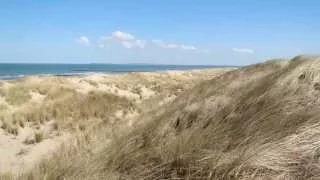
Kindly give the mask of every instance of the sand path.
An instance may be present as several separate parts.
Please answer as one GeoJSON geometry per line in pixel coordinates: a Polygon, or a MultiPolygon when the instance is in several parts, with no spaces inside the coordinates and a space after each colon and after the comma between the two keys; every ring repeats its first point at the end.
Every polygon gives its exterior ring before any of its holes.
{"type": "Polygon", "coordinates": [[[33,129],[29,128],[20,129],[18,136],[12,135],[7,133],[0,128],[0,153],[1,157],[0,162],[0,173],[11,172],[22,172],[27,170],[37,163],[42,159],[44,155],[46,155],[51,152],[54,152],[59,146],[59,145],[67,139],[67,134],[58,136],[56,132],[51,131],[48,129],[49,125],[47,127],[43,127],[47,134],[43,141],[39,143],[29,144],[25,143],[25,140],[29,138],[33,138],[34,134],[33,129]]]}

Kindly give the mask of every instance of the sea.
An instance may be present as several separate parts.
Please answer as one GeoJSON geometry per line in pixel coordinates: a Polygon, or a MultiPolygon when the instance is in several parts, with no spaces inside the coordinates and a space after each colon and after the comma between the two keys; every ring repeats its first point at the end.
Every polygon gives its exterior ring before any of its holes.
{"type": "Polygon", "coordinates": [[[4,80],[8,80],[20,78],[26,76],[36,75],[40,75],[47,76],[45,75],[62,76],[69,76],[84,75],[92,73],[103,73],[112,74],[117,73],[140,72],[149,72],[171,70],[185,70],[198,69],[213,68],[217,68],[228,67],[226,66],[200,65],[171,65],[137,64],[36,64],[32,63],[28,64],[22,63],[0,63],[0,79],[4,80]]]}

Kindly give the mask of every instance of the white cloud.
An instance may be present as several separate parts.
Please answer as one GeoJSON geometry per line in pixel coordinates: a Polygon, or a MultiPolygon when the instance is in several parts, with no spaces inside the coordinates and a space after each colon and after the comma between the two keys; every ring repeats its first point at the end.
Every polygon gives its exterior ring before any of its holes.
{"type": "MultiPolygon", "coordinates": [[[[129,49],[132,48],[145,48],[147,41],[145,40],[138,39],[133,35],[129,33],[120,31],[113,31],[110,36],[102,36],[99,38],[100,44],[105,44],[112,42],[111,40],[113,40],[114,43],[118,43],[122,45],[124,47],[129,49]]],[[[98,45],[100,46],[102,45],[98,45]]]]}
{"type": "Polygon", "coordinates": [[[255,52],[255,50],[254,49],[246,48],[233,48],[232,50],[235,52],[239,53],[243,53],[254,54],[255,52]]]}
{"type": "MultiPolygon", "coordinates": [[[[101,48],[104,48],[106,44],[113,43],[119,44],[121,45],[125,48],[129,49],[134,48],[141,48],[141,49],[145,48],[148,43],[148,41],[137,38],[133,35],[127,32],[119,31],[115,31],[110,34],[111,35],[104,36],[100,36],[97,46],[101,48]]],[[[156,39],[149,41],[151,42],[155,45],[162,48],[169,49],[175,49],[180,50],[191,51],[199,53],[208,53],[208,51],[206,50],[200,49],[193,45],[182,44],[172,43],[168,43],[158,39],[156,39]]],[[[90,43],[88,39],[84,36],[83,36],[81,37],[80,37],[82,44],[88,44],[90,43]]]]}
{"type": "Polygon", "coordinates": [[[175,49],[180,48],[179,45],[175,44],[167,44],[167,46],[166,47],[171,49],[175,49]]]}
{"type": "Polygon", "coordinates": [[[158,46],[163,47],[161,48],[165,48],[168,46],[161,40],[156,39],[151,41],[158,46]]]}
{"type": "Polygon", "coordinates": [[[135,37],[129,33],[118,31],[116,31],[112,33],[112,37],[122,41],[130,41],[135,40],[135,37]]]}
{"type": "Polygon", "coordinates": [[[79,37],[76,41],[77,43],[85,45],[89,45],[90,43],[89,39],[85,36],[83,36],[79,37]]]}
{"type": "Polygon", "coordinates": [[[185,50],[196,50],[198,49],[194,46],[190,45],[181,45],[181,48],[185,50]]]}
{"type": "Polygon", "coordinates": [[[162,48],[176,49],[180,48],[180,45],[171,43],[167,43],[161,40],[156,39],[151,41],[153,42],[153,43],[158,46],[162,48]]]}
{"type": "Polygon", "coordinates": [[[199,49],[196,47],[192,45],[179,44],[169,43],[165,43],[164,41],[155,39],[156,40],[152,40],[153,43],[158,46],[162,48],[175,49],[179,49],[192,51],[196,51],[200,53],[206,53],[209,51],[199,49]]]}
{"type": "Polygon", "coordinates": [[[132,41],[122,41],[121,43],[124,47],[129,49],[132,48],[136,47],[140,48],[144,48],[146,44],[146,41],[142,40],[136,40],[132,41]]]}
{"type": "Polygon", "coordinates": [[[125,41],[121,42],[121,43],[124,47],[129,49],[134,47],[135,46],[134,43],[133,43],[129,41],[125,41]]]}
{"type": "Polygon", "coordinates": [[[145,48],[147,42],[144,40],[135,40],[135,46],[139,47],[140,48],[145,48]]]}

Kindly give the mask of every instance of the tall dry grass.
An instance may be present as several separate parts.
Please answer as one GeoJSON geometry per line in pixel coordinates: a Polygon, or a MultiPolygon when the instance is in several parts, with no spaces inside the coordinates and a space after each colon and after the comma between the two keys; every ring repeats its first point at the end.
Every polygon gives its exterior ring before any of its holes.
{"type": "Polygon", "coordinates": [[[111,93],[99,91],[91,91],[85,94],[78,92],[74,88],[66,86],[67,82],[59,82],[59,84],[55,84],[54,81],[48,81],[53,83],[51,84],[29,83],[28,80],[21,80],[19,81],[0,88],[1,95],[4,102],[0,110],[0,127],[9,133],[17,135],[19,128],[23,128],[27,125],[30,127],[35,128],[50,121],[54,121],[60,128],[69,129],[74,129],[79,125],[90,124],[92,120],[96,121],[97,120],[104,121],[113,120],[114,114],[118,109],[126,109],[130,112],[135,111],[137,108],[134,101],[128,99],[111,93]],[[33,100],[31,94],[34,93],[42,98],[33,100]]]}
{"type": "Polygon", "coordinates": [[[80,134],[76,144],[67,144],[52,157],[46,160],[31,172],[21,175],[17,179],[136,179],[264,179],[320,179],[319,152],[320,145],[318,141],[320,137],[319,130],[320,125],[319,120],[320,107],[318,83],[320,83],[320,64],[318,57],[310,57],[300,56],[288,61],[271,61],[261,64],[253,65],[229,72],[211,80],[204,81],[195,87],[182,93],[172,102],[142,113],[134,126],[129,128],[120,124],[111,129],[106,130],[101,126],[93,131],[80,134]]]}

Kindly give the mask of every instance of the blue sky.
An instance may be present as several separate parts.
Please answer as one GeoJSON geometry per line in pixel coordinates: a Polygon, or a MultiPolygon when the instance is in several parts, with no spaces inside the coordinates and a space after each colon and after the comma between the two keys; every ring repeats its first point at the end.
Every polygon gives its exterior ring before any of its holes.
{"type": "Polygon", "coordinates": [[[91,1],[71,0],[2,0],[0,4],[0,62],[83,63],[95,62],[100,63],[146,63],[169,64],[204,64],[227,65],[243,65],[279,57],[290,57],[300,54],[318,54],[320,50],[320,1],[316,0],[216,0],[118,0],[91,1]]]}

